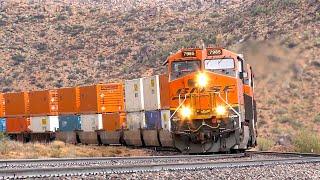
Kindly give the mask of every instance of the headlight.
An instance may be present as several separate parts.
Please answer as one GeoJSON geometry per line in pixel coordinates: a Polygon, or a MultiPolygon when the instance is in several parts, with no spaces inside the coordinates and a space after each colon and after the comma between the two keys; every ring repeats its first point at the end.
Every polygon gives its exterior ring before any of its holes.
{"type": "Polygon", "coordinates": [[[197,82],[198,86],[203,87],[205,87],[208,83],[208,78],[206,74],[204,73],[199,73],[197,77],[197,82]]]}
{"type": "Polygon", "coordinates": [[[183,118],[190,118],[191,114],[192,116],[192,111],[190,107],[185,107],[184,105],[181,109],[180,113],[183,118]]]}
{"type": "Polygon", "coordinates": [[[224,115],[226,114],[226,107],[221,105],[220,105],[216,107],[216,111],[217,115],[221,115],[219,116],[224,115]]]}

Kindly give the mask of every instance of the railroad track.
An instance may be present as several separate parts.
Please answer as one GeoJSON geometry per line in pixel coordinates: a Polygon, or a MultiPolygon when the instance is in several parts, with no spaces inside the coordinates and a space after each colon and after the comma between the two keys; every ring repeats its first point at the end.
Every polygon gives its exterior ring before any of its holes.
{"type": "Polygon", "coordinates": [[[28,165],[29,162],[40,165],[40,166],[29,168],[21,166],[23,168],[0,168],[0,177],[9,178],[45,178],[50,177],[73,176],[106,174],[122,173],[145,172],[152,172],[170,170],[197,170],[219,168],[246,167],[253,167],[292,164],[311,163],[320,163],[320,156],[313,154],[286,153],[264,152],[249,152],[244,154],[226,155],[204,155],[172,156],[139,157],[111,158],[94,158],[66,159],[31,160],[20,160],[0,161],[0,164],[5,163],[18,164],[20,163],[28,165]],[[122,165],[104,164],[89,166],[72,166],[79,162],[84,162],[89,163],[86,161],[119,161],[123,162],[125,161],[134,162],[134,163],[122,165]],[[280,156],[280,158],[270,159],[266,158],[260,159],[249,159],[245,157],[257,155],[280,156]],[[40,167],[44,164],[55,164],[57,167],[40,167]],[[147,163],[151,161],[155,163],[147,163]],[[138,164],[135,162],[143,162],[138,164]],[[70,163],[67,165],[62,163],[70,163]],[[225,161],[218,161],[222,159],[225,161]],[[217,160],[216,162],[211,160],[217,160]]]}

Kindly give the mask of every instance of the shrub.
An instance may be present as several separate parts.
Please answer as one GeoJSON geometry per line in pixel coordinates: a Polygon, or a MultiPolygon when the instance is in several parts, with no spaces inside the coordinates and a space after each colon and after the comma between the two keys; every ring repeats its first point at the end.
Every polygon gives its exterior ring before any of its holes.
{"type": "Polygon", "coordinates": [[[282,123],[283,124],[287,123],[295,129],[296,129],[302,126],[301,122],[300,122],[293,118],[287,115],[283,115],[278,118],[278,122],[282,123]]]}
{"type": "Polygon", "coordinates": [[[260,6],[257,6],[252,9],[251,8],[251,13],[254,17],[255,16],[262,14],[266,14],[267,12],[267,8],[263,6],[259,5],[260,6]]]}
{"type": "Polygon", "coordinates": [[[275,144],[275,142],[273,140],[261,137],[258,137],[258,141],[257,139],[258,145],[258,149],[261,151],[267,151],[271,149],[275,144]]]}
{"type": "Polygon", "coordinates": [[[23,62],[25,62],[26,57],[20,54],[17,54],[12,56],[12,60],[13,60],[15,65],[19,64],[23,62]]]}
{"type": "Polygon", "coordinates": [[[1,141],[7,138],[7,136],[2,132],[0,132],[0,141],[1,141]]]}
{"type": "Polygon", "coordinates": [[[294,138],[293,144],[296,151],[301,152],[308,153],[312,152],[316,153],[320,153],[320,138],[318,134],[313,132],[309,130],[305,130],[305,129],[297,133],[297,134],[294,138]]]}
{"type": "Polygon", "coordinates": [[[33,47],[39,51],[41,53],[47,51],[48,47],[49,46],[45,43],[37,43],[39,44],[35,44],[33,47]]]}
{"type": "Polygon", "coordinates": [[[319,123],[320,123],[320,112],[319,114],[315,116],[314,121],[314,122],[319,123]]]}

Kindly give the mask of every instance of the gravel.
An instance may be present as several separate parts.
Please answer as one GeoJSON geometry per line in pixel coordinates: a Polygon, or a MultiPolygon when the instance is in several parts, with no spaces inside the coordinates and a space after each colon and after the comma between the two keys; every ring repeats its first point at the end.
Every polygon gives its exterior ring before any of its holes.
{"type": "Polygon", "coordinates": [[[120,179],[137,180],[144,179],[142,180],[165,179],[181,180],[202,179],[300,179],[320,179],[320,163],[309,163],[305,164],[281,165],[254,167],[228,168],[215,169],[209,170],[183,171],[167,171],[143,173],[114,174],[104,175],[79,176],[67,177],[59,177],[59,179],[120,179]]]}

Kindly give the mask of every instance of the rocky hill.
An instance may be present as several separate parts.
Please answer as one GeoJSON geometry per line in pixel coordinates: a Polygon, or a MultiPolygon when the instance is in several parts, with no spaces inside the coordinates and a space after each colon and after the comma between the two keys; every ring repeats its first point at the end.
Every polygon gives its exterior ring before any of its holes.
{"type": "Polygon", "coordinates": [[[291,143],[291,135],[301,129],[306,129],[316,132],[320,132],[320,13],[320,4],[318,0],[221,0],[220,4],[214,0],[154,0],[74,0],[64,1],[18,0],[6,1],[0,0],[0,89],[5,92],[55,88],[104,82],[116,81],[165,72],[166,68],[161,65],[168,55],[182,47],[191,47],[200,46],[203,42],[207,45],[219,45],[244,54],[247,59],[254,67],[256,78],[256,90],[259,112],[259,131],[262,137],[271,137],[279,144],[291,143]]]}

